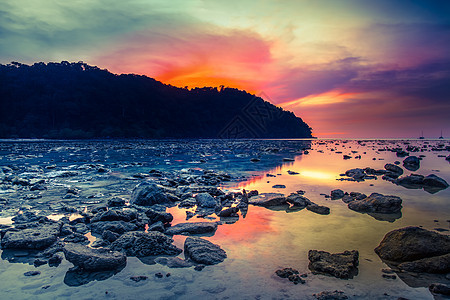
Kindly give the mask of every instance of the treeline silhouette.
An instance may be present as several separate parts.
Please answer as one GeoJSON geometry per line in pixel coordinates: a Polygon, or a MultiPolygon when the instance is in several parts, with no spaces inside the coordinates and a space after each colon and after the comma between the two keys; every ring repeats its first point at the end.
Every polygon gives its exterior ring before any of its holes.
{"type": "Polygon", "coordinates": [[[5,65],[0,64],[0,138],[51,138],[74,139],[101,138],[296,138],[311,137],[311,128],[291,112],[285,111],[247,92],[232,88],[213,88],[209,87],[189,89],[164,84],[149,77],[131,74],[116,75],[108,71],[82,62],[74,63],[64,61],[60,63],[36,63],[31,66],[15,62],[5,65]]]}

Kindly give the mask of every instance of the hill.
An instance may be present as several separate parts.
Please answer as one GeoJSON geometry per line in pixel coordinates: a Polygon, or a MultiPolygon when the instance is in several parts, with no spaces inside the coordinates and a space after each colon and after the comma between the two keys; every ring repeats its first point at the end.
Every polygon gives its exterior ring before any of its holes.
{"type": "Polygon", "coordinates": [[[82,62],[74,63],[64,61],[60,63],[36,63],[30,66],[16,62],[5,65],[0,64],[0,138],[61,138],[65,139],[88,138],[304,138],[311,137],[311,128],[299,117],[247,92],[232,88],[214,88],[210,87],[187,89],[164,84],[149,77],[131,74],[116,75],[108,71],[82,62]]]}

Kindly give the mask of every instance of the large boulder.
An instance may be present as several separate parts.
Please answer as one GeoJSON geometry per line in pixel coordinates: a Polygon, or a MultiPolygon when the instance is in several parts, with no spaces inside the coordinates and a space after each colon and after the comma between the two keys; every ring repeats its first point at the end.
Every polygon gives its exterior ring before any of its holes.
{"type": "Polygon", "coordinates": [[[184,248],[186,258],[200,264],[210,265],[217,264],[224,261],[225,258],[227,258],[226,252],[217,245],[210,242],[204,239],[197,237],[187,237],[185,241],[184,248]]]}
{"type": "Polygon", "coordinates": [[[7,231],[4,235],[1,241],[1,245],[3,249],[44,249],[55,243],[60,232],[61,225],[59,222],[54,224],[44,225],[37,227],[27,228],[22,230],[16,231],[7,231]]]}
{"type": "Polygon", "coordinates": [[[444,255],[421,259],[410,262],[405,262],[398,265],[400,269],[407,271],[419,273],[423,272],[430,273],[450,273],[450,253],[444,255]]]}
{"type": "Polygon", "coordinates": [[[131,197],[130,204],[133,204],[143,206],[150,206],[156,204],[171,204],[172,202],[166,193],[164,187],[155,183],[144,181],[136,186],[133,191],[131,197]]]}
{"type": "Polygon", "coordinates": [[[283,194],[279,193],[261,193],[261,194],[254,196],[249,199],[249,204],[260,206],[268,207],[271,206],[277,206],[286,205],[287,199],[283,194]]]}
{"type": "Polygon", "coordinates": [[[354,211],[370,213],[381,213],[385,214],[396,213],[400,211],[402,207],[402,200],[400,197],[388,195],[384,195],[377,193],[372,193],[370,196],[360,200],[355,200],[348,203],[348,207],[354,211]]]}
{"type": "Polygon", "coordinates": [[[325,274],[333,276],[338,278],[345,279],[353,278],[358,272],[357,267],[359,263],[359,255],[358,251],[354,250],[350,251],[345,251],[341,253],[332,254],[326,251],[310,250],[308,253],[308,257],[310,262],[308,268],[314,273],[325,274]]]}
{"type": "Polygon", "coordinates": [[[116,269],[122,266],[126,263],[126,256],[119,252],[115,251],[111,251],[107,249],[102,248],[96,249],[90,248],[86,246],[78,244],[69,243],[64,246],[63,251],[66,258],[69,261],[79,268],[89,271],[112,270],[116,269]]]}
{"type": "Polygon", "coordinates": [[[204,208],[215,208],[215,207],[220,205],[219,201],[218,201],[208,193],[204,192],[202,193],[197,194],[195,198],[198,206],[204,208]]]}
{"type": "Polygon", "coordinates": [[[164,211],[160,211],[152,209],[147,209],[149,210],[145,211],[146,216],[149,218],[149,223],[152,224],[157,222],[161,222],[164,224],[172,222],[173,218],[173,215],[164,211]]]}
{"type": "Polygon", "coordinates": [[[437,176],[433,174],[430,174],[424,178],[423,183],[426,186],[430,187],[443,188],[443,189],[449,187],[449,185],[444,179],[437,176]]]}
{"type": "Polygon", "coordinates": [[[449,254],[450,252],[450,236],[445,235],[430,231],[417,227],[413,227],[412,226],[391,231],[386,234],[380,244],[375,248],[375,252],[383,259],[395,263],[410,262],[433,257],[449,254]]]}
{"type": "Polygon", "coordinates": [[[168,228],[166,231],[166,234],[171,235],[186,234],[184,235],[197,234],[201,234],[214,232],[217,230],[218,224],[215,222],[194,222],[190,223],[180,223],[168,228]]]}
{"type": "Polygon", "coordinates": [[[130,256],[134,256],[141,257],[145,256],[168,255],[177,255],[183,251],[172,244],[174,240],[159,231],[152,231],[150,232],[130,232],[126,233],[121,236],[111,244],[110,249],[117,251],[121,251],[130,256]]]}

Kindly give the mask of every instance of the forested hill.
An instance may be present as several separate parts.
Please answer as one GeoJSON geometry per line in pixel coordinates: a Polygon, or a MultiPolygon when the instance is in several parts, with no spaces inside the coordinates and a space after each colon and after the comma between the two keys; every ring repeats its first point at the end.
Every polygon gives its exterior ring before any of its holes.
{"type": "Polygon", "coordinates": [[[15,62],[5,65],[0,65],[0,138],[61,138],[66,139],[89,138],[302,138],[311,137],[311,128],[291,112],[285,111],[247,92],[231,88],[196,88],[191,90],[167,85],[148,77],[130,74],[120,75],[80,62],[76,63],[63,62],[59,63],[36,63],[31,66],[15,62]]]}

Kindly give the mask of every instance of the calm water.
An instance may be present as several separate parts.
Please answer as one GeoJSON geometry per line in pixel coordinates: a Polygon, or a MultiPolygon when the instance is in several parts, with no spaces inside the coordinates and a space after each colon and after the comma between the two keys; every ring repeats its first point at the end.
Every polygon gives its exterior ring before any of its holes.
{"type": "MultiPolygon", "coordinates": [[[[366,168],[383,169],[385,164],[403,160],[390,151],[379,150],[415,145],[424,151],[410,154],[424,156],[419,170],[411,172],[404,169],[406,175],[416,173],[424,175],[435,174],[450,182],[450,163],[444,159],[450,152],[430,150],[442,144],[449,146],[449,141],[247,141],[229,142],[213,141],[131,142],[126,145],[109,142],[39,144],[35,147],[14,143],[0,143],[0,165],[40,166],[53,164],[69,169],[94,160],[112,169],[108,177],[99,177],[71,179],[61,179],[58,184],[71,180],[70,184],[108,194],[122,194],[127,197],[135,183],[124,183],[122,178],[136,172],[147,172],[151,169],[172,170],[187,168],[212,169],[246,177],[221,186],[224,191],[257,190],[261,192],[279,192],[287,195],[298,190],[305,190],[305,196],[315,203],[329,207],[331,211],[330,215],[319,215],[305,209],[291,212],[272,210],[251,205],[245,218],[241,216],[236,223],[220,225],[215,235],[205,238],[221,246],[229,256],[223,263],[208,267],[200,272],[189,269],[172,269],[135,258],[128,258],[127,266],[120,272],[107,278],[98,278],[78,287],[67,286],[64,282],[67,271],[72,265],[66,260],[57,269],[45,265],[38,268],[41,272],[40,276],[24,277],[23,273],[35,267],[26,263],[9,263],[6,259],[0,262],[0,298],[37,298],[48,299],[66,297],[76,299],[106,298],[119,299],[162,299],[314,299],[312,294],[327,290],[342,290],[352,299],[396,299],[400,296],[411,299],[433,299],[427,288],[418,280],[407,278],[391,280],[382,278],[381,269],[388,268],[373,251],[387,232],[398,228],[413,225],[431,229],[449,230],[450,226],[450,188],[432,194],[420,189],[408,189],[380,179],[361,182],[339,181],[340,174],[351,168],[366,168]],[[331,200],[322,196],[339,187],[346,192],[378,193],[400,196],[403,200],[402,216],[383,221],[351,210],[340,200],[331,200]],[[311,249],[339,252],[346,250],[359,250],[359,274],[349,281],[321,275],[314,275],[309,272],[307,253],[311,249]],[[295,285],[274,275],[275,269],[291,267],[308,274],[305,284],[295,285]],[[137,275],[147,275],[150,279],[136,283],[128,278],[137,275]],[[158,272],[171,273],[170,277],[156,278],[152,275],[158,272]],[[279,148],[278,152],[263,152],[272,147],[279,148]],[[278,183],[287,187],[280,189],[271,188],[278,183]],[[249,162],[254,156],[262,160],[256,163],[249,162]],[[283,162],[283,157],[294,158],[293,162],[283,162]],[[343,154],[351,155],[352,159],[344,160],[343,154]],[[288,175],[288,170],[298,172],[298,175],[288,175]],[[129,165],[139,161],[141,165],[129,165]],[[267,173],[277,176],[268,178],[267,173]],[[309,154],[302,154],[309,148],[309,154]]],[[[173,224],[185,222],[186,210],[175,207],[168,209],[174,216],[173,224]]],[[[0,217],[5,224],[14,210],[3,207],[0,217]]],[[[44,195],[39,201],[54,204],[62,198],[44,195]]],[[[14,197],[16,192],[3,190],[0,198],[14,197]]],[[[185,237],[174,236],[175,242],[182,249],[185,237]]],[[[197,217],[189,221],[200,221],[197,217]]]]}

